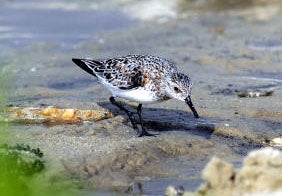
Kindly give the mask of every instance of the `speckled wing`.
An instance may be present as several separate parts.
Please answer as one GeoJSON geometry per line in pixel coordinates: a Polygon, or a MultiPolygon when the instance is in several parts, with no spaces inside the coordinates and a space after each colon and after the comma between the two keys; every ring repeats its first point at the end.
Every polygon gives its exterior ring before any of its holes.
{"type": "Polygon", "coordinates": [[[91,59],[72,59],[74,63],[87,72],[95,76],[99,77],[102,81],[103,83],[107,83],[120,89],[131,89],[140,87],[142,83],[142,74],[143,70],[142,70],[140,65],[136,63],[132,62],[130,62],[126,59],[118,58],[120,59],[112,59],[101,61],[99,61],[91,59]]]}
{"type": "Polygon", "coordinates": [[[95,61],[91,59],[79,59],[73,58],[72,61],[82,69],[88,73],[94,76],[96,76],[95,71],[94,73],[94,68],[97,66],[102,66],[102,65],[99,61],[95,61]]]}

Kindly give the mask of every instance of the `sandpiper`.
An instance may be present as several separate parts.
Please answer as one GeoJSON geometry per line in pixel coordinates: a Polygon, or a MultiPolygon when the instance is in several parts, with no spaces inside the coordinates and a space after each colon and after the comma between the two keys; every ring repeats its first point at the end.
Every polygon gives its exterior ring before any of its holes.
{"type": "Polygon", "coordinates": [[[142,104],[150,103],[167,100],[173,98],[186,102],[194,114],[195,118],[199,118],[199,116],[191,101],[191,90],[192,84],[189,76],[179,72],[174,64],[166,59],[149,55],[129,55],[121,57],[103,60],[96,60],[88,58],[84,58],[80,59],[76,58],[71,59],[74,63],[87,72],[98,78],[98,80],[113,94],[109,99],[111,103],[127,114],[133,127],[137,132],[139,137],[146,136],[154,136],[157,134],[151,134],[145,130],[142,118],[142,104]],[[116,96],[139,103],[137,109],[137,113],[141,126],[141,131],[139,131],[133,112],[131,112],[115,100],[116,96]]]}

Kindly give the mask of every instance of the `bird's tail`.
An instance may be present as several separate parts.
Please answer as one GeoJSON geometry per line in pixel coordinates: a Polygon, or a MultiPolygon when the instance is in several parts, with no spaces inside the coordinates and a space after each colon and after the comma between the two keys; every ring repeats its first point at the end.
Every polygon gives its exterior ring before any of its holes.
{"type": "Polygon", "coordinates": [[[96,61],[92,59],[81,59],[73,58],[72,61],[82,69],[84,70],[88,73],[94,76],[96,76],[95,71],[94,72],[96,66],[98,66],[98,67],[102,65],[102,63],[98,61],[96,61]]]}

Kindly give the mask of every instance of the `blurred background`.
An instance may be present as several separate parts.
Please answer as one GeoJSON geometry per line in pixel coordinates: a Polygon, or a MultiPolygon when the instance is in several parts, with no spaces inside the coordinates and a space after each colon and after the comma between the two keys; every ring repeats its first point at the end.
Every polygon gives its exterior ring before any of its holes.
{"type": "Polygon", "coordinates": [[[110,58],[130,54],[148,54],[165,57],[175,62],[181,71],[190,74],[194,84],[193,99],[203,119],[197,122],[185,117],[187,111],[184,105],[176,101],[170,101],[165,104],[158,104],[145,108],[145,122],[152,131],[163,131],[161,138],[153,140],[135,140],[133,132],[124,119],[116,117],[107,121],[91,124],[68,125],[64,124],[48,126],[33,121],[33,119],[21,119],[21,122],[6,123],[1,117],[1,130],[2,153],[13,152],[0,162],[4,168],[18,160],[22,160],[22,164],[9,168],[17,171],[16,175],[19,180],[6,180],[10,173],[0,176],[1,182],[6,182],[4,191],[14,190],[11,195],[24,190],[27,195],[35,195],[40,191],[48,194],[106,195],[131,193],[135,194],[162,195],[169,184],[183,185],[186,190],[195,191],[201,183],[201,171],[211,156],[218,156],[239,166],[242,159],[250,150],[261,147],[273,138],[281,136],[281,129],[282,37],[282,0],[100,0],[0,0],[0,94],[1,111],[5,111],[7,107],[38,108],[53,106],[64,108],[95,109],[95,103],[107,102],[109,93],[91,77],[75,66],[70,60],[74,57],[90,57],[96,59],[110,58]],[[255,99],[249,98],[240,98],[237,94],[253,92],[275,91],[269,96],[255,99]],[[31,161],[27,162],[20,157],[27,152],[33,154],[31,161]],[[27,164],[31,164],[27,172],[20,172],[27,164]],[[139,162],[130,162],[127,160],[140,160],[144,165],[139,162]],[[41,152],[45,155],[42,159],[41,152]]]}

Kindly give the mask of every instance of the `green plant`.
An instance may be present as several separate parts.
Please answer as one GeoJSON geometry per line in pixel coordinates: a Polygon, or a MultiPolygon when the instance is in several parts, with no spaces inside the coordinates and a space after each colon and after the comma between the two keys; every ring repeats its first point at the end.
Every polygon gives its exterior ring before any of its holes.
{"type": "Polygon", "coordinates": [[[22,144],[18,144],[14,146],[11,146],[4,144],[0,146],[0,194],[1,195],[15,195],[19,193],[23,195],[29,195],[29,191],[28,182],[31,177],[35,174],[41,172],[44,168],[44,161],[42,160],[43,154],[39,149],[32,149],[30,146],[22,144]]]}
{"type": "Polygon", "coordinates": [[[43,154],[40,150],[41,149],[34,149],[30,148],[30,146],[22,144],[18,144],[15,146],[11,146],[4,144],[0,146],[0,160],[1,168],[6,170],[4,170],[1,175],[9,175],[14,174],[18,176],[32,176],[32,175],[41,171],[44,169],[44,161],[42,160],[43,154]]]}

